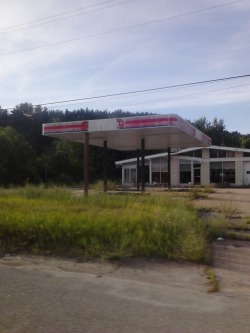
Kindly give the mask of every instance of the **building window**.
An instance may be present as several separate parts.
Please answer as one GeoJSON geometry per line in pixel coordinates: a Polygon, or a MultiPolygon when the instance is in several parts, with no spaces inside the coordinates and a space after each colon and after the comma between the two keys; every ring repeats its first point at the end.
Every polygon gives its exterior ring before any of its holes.
{"type": "Polygon", "coordinates": [[[184,183],[183,184],[191,182],[191,165],[190,161],[180,161],[180,166],[179,164],[180,170],[180,183],[184,183]]]}
{"type": "Polygon", "coordinates": [[[227,151],[226,150],[218,149],[211,149],[210,148],[209,153],[210,158],[225,158],[227,154],[227,151]]]}
{"type": "Polygon", "coordinates": [[[130,169],[126,168],[124,170],[124,182],[125,184],[129,184],[130,182],[130,169]]]}
{"type": "Polygon", "coordinates": [[[167,158],[154,158],[156,159],[152,159],[152,183],[156,185],[157,184],[163,184],[167,183],[168,179],[168,173],[167,162],[167,158]]]}
{"type": "Polygon", "coordinates": [[[229,149],[226,153],[226,157],[230,158],[231,157],[235,157],[235,151],[229,151],[229,149]]]}
{"type": "Polygon", "coordinates": [[[234,184],[235,182],[235,162],[223,162],[223,182],[227,183],[231,183],[234,184]]]}
{"type": "Polygon", "coordinates": [[[235,182],[235,162],[211,162],[210,165],[210,182],[213,183],[230,183],[234,184],[235,182]]]}
{"type": "Polygon", "coordinates": [[[193,171],[194,183],[196,185],[200,185],[200,181],[201,167],[201,163],[197,162],[194,161],[193,167],[193,171]]]}
{"type": "Polygon", "coordinates": [[[201,158],[202,156],[202,150],[200,149],[196,149],[198,150],[188,151],[189,152],[178,154],[181,156],[196,157],[197,157],[201,158]]]}
{"type": "Polygon", "coordinates": [[[137,180],[136,179],[136,169],[135,168],[130,170],[130,175],[131,181],[130,182],[135,185],[137,180]]]}
{"type": "Polygon", "coordinates": [[[193,156],[196,157],[202,158],[202,150],[200,149],[196,150],[195,149],[193,156]]]}
{"type": "Polygon", "coordinates": [[[124,168],[124,184],[131,184],[135,185],[137,180],[136,177],[136,168],[124,168]]]}
{"type": "Polygon", "coordinates": [[[230,158],[235,157],[235,151],[220,149],[211,149],[210,148],[209,153],[210,158],[230,158]]]}
{"type": "Polygon", "coordinates": [[[218,158],[225,158],[226,156],[227,151],[225,150],[218,150],[217,152],[218,158]]]}

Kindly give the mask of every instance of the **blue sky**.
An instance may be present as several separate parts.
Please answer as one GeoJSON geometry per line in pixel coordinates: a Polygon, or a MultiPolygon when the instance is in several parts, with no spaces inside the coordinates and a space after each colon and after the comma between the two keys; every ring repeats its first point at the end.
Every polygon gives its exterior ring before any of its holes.
{"type": "MultiPolygon", "coordinates": [[[[207,10],[204,9],[228,3],[230,0],[168,0],[110,0],[46,0],[42,1],[26,0],[0,0],[0,10],[1,14],[0,31],[1,48],[0,53],[0,104],[2,108],[13,107],[24,102],[35,104],[118,93],[220,78],[250,74],[250,0],[244,0],[207,10]],[[45,45],[64,42],[53,46],[45,45]],[[77,38],[81,38],[76,41],[68,41],[77,38]],[[192,14],[187,13],[203,10],[192,14]],[[47,24],[37,24],[55,21],[47,24]]],[[[113,111],[117,109],[134,112],[150,112],[164,114],[175,113],[186,119],[195,120],[204,116],[211,122],[215,117],[224,119],[226,127],[229,131],[238,131],[242,133],[250,133],[250,77],[247,78],[193,87],[163,90],[152,93],[124,96],[61,104],[56,104],[55,108],[63,110],[85,108],[113,111]]]]}

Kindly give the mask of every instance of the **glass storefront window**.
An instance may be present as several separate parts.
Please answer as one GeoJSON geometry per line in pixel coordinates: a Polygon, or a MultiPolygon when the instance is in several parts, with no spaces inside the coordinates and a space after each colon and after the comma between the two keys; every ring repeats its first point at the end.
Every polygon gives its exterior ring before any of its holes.
{"type": "Polygon", "coordinates": [[[131,170],[130,174],[131,180],[130,182],[135,185],[136,183],[136,177],[137,179],[136,174],[136,169],[131,169],[130,172],[131,170]]]}
{"type": "Polygon", "coordinates": [[[163,184],[167,183],[168,175],[167,177],[168,173],[167,158],[165,157],[162,157],[158,158],[152,159],[152,164],[151,168],[152,172],[152,184],[154,185],[159,184],[163,184]]]}
{"type": "Polygon", "coordinates": [[[211,162],[210,165],[210,182],[213,183],[221,183],[222,181],[222,162],[211,162]]]}
{"type": "Polygon", "coordinates": [[[137,175],[136,174],[136,168],[125,168],[124,171],[124,184],[136,184],[137,175]]]}
{"type": "Polygon", "coordinates": [[[191,165],[190,161],[184,162],[186,161],[184,161],[180,163],[180,183],[187,183],[191,182],[191,165]]]}
{"type": "Polygon", "coordinates": [[[235,183],[235,162],[223,162],[223,182],[230,183],[235,183]]]}
{"type": "Polygon", "coordinates": [[[235,183],[235,162],[210,162],[210,182],[213,183],[235,183]]]}

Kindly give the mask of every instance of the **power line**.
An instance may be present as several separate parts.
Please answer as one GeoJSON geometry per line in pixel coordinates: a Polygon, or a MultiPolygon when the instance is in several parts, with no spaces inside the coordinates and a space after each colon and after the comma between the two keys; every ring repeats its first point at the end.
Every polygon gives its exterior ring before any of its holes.
{"type": "MultiPolygon", "coordinates": [[[[112,8],[118,6],[124,5],[128,3],[136,1],[137,0],[128,0],[128,1],[121,3],[115,4],[105,7],[89,11],[72,15],[66,17],[60,18],[46,22],[44,22],[32,25],[33,26],[24,27],[16,29],[0,32],[0,35],[15,32],[22,30],[30,29],[39,26],[44,25],[55,22],[64,20],[69,19],[73,17],[79,16],[95,12],[100,11],[106,9],[112,8]]],[[[89,6],[85,8],[92,7],[93,6],[89,6]]],[[[58,14],[61,15],[63,14],[58,14]]],[[[111,0],[113,1],[115,0],[111,0]]],[[[109,0],[108,2],[110,2],[109,0]]]]}
{"type": "MultiPolygon", "coordinates": [[[[244,74],[246,75],[241,75],[222,78],[214,79],[199,81],[180,84],[175,85],[171,85],[160,87],[146,89],[130,91],[126,92],[115,93],[103,95],[73,99],[57,101],[43,103],[32,105],[35,106],[45,106],[49,105],[67,103],[71,102],[91,100],[109,97],[122,96],[134,94],[139,93],[144,93],[152,91],[166,90],[169,89],[182,87],[195,86],[209,83],[213,83],[226,81],[245,78],[250,77],[250,74],[244,74]]],[[[8,107],[10,108],[6,108],[6,110],[10,110],[15,108],[13,107],[8,107]]]]}
{"type": "MultiPolygon", "coordinates": [[[[223,88],[219,89],[203,91],[201,92],[189,94],[176,96],[172,97],[164,98],[155,100],[145,101],[147,102],[135,103],[131,104],[123,106],[123,107],[127,107],[139,105],[155,102],[157,102],[169,100],[178,99],[182,98],[195,96],[209,93],[218,92],[219,92],[235,88],[243,87],[248,86],[250,86],[250,84],[242,84],[244,85],[240,85],[223,88]]],[[[119,108],[121,108],[120,106],[119,108]]]]}
{"type": "Polygon", "coordinates": [[[60,16],[68,14],[79,11],[89,8],[101,5],[112,2],[116,1],[114,0],[109,0],[104,2],[103,2],[92,5],[91,5],[77,9],[69,11],[63,12],[63,13],[38,19],[26,22],[18,25],[6,27],[2,29],[0,29],[0,32],[4,30],[7,30],[20,27],[26,25],[37,22],[49,19],[60,16]]]}
{"type": "MultiPolygon", "coordinates": [[[[243,87],[248,86],[250,86],[250,84],[244,84],[240,85],[232,86],[229,87],[218,89],[204,91],[196,93],[181,95],[171,97],[167,97],[159,99],[150,100],[142,102],[135,103],[121,106],[116,107],[119,108],[134,106],[155,102],[166,101],[170,100],[183,98],[188,97],[205,94],[215,92],[219,92],[231,89],[243,87]]],[[[152,92],[145,92],[147,93],[142,93],[135,96],[147,95],[151,93],[153,93],[152,92]]],[[[119,97],[114,97],[107,100],[111,100],[124,98],[124,96],[122,98],[121,96],[119,97]]],[[[67,106],[77,105],[80,103],[75,103],[73,104],[68,104],[64,105],[64,107],[67,106]]],[[[103,99],[98,101],[106,101],[107,99],[103,99]]],[[[61,106],[59,105],[55,105],[57,106],[53,106],[53,108],[61,106]]],[[[126,97],[131,97],[129,96],[125,96],[126,97]]],[[[157,92],[153,92],[154,93],[156,93],[157,92]]]]}
{"type": "Polygon", "coordinates": [[[51,43],[22,50],[10,52],[0,54],[0,56],[10,55],[20,53],[26,52],[42,48],[55,46],[77,41],[85,39],[99,36],[103,35],[117,32],[138,27],[161,22],[181,17],[198,13],[225,6],[234,4],[240,2],[245,1],[247,0],[237,0],[235,1],[229,2],[222,4],[204,8],[199,10],[190,11],[185,13],[159,19],[153,20],[146,22],[128,26],[110,30],[104,31],[105,32],[96,33],[84,36],[58,42],[51,43]]]}

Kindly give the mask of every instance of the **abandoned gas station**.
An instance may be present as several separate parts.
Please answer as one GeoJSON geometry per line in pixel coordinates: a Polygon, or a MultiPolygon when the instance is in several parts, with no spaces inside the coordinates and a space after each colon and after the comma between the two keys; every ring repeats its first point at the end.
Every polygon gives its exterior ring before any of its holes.
{"type": "Polygon", "coordinates": [[[103,177],[104,191],[107,191],[106,158],[108,149],[112,149],[124,151],[137,151],[137,170],[140,170],[140,176],[138,172],[136,179],[137,188],[144,192],[146,183],[145,150],[163,150],[167,151],[168,163],[167,161],[168,171],[168,175],[166,181],[169,188],[171,187],[171,150],[177,148],[206,147],[211,145],[211,139],[189,123],[176,114],[166,114],[168,115],[144,116],[91,120],[43,124],[43,135],[70,141],[84,143],[83,153],[84,157],[84,194],[88,196],[88,164],[89,150],[91,145],[101,147],[103,147],[103,177]]]}
{"type": "MultiPolygon", "coordinates": [[[[180,188],[197,185],[206,186],[206,185],[230,187],[231,186],[250,186],[250,149],[220,146],[210,146],[206,147],[195,147],[172,150],[171,155],[171,181],[172,187],[178,187],[180,188]]],[[[168,154],[165,152],[145,156],[145,181],[147,186],[160,187],[166,187],[168,184],[168,154]]],[[[137,162],[135,158],[120,161],[116,161],[116,166],[121,167],[122,181],[122,185],[127,187],[134,186],[137,180],[137,162]]]]}

